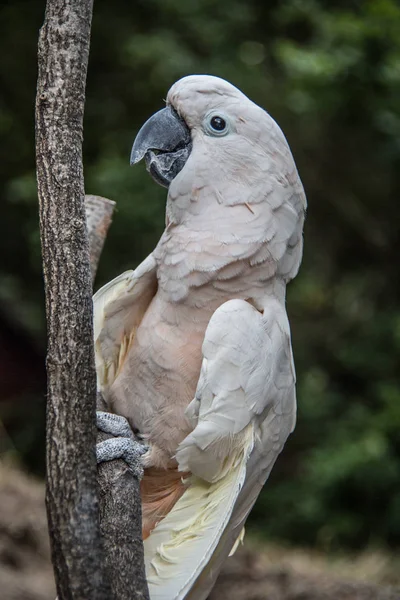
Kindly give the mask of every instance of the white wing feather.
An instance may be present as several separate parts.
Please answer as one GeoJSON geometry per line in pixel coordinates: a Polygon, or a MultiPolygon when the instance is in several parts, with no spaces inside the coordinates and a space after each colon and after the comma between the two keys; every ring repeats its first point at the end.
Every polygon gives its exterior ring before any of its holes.
{"type": "Polygon", "coordinates": [[[150,255],[133,271],[127,271],[102,287],[93,297],[94,311],[94,335],[96,366],[99,389],[103,389],[113,382],[121,366],[138,327],[157,289],[156,260],[150,255]]]}
{"type": "Polygon", "coordinates": [[[243,528],[244,522],[288,435],[293,428],[295,417],[294,372],[291,353],[289,327],[284,309],[277,301],[271,299],[262,314],[244,300],[231,300],[220,307],[214,314],[208,326],[203,346],[203,362],[195,398],[189,406],[186,413],[195,428],[179,446],[176,456],[181,470],[193,472],[188,489],[166,518],[159,523],[145,542],[145,558],[151,600],[204,600],[213,586],[221,565],[232,549],[243,528]]]}

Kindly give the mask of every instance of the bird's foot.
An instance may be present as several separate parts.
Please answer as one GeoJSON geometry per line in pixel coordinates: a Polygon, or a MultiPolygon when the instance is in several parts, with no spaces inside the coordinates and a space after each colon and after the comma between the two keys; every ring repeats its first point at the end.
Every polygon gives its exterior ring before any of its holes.
{"type": "Polygon", "coordinates": [[[129,438],[133,440],[135,439],[135,435],[132,430],[127,419],[113,413],[105,412],[99,409],[96,413],[96,418],[97,428],[116,437],[120,437],[129,438]]]}
{"type": "Polygon", "coordinates": [[[148,446],[144,445],[136,440],[133,432],[126,418],[118,415],[102,411],[97,411],[97,425],[98,429],[104,432],[115,436],[114,438],[108,439],[97,444],[96,451],[97,463],[108,461],[120,458],[126,462],[134,475],[140,479],[143,477],[143,467],[142,456],[148,452],[148,446]]]}

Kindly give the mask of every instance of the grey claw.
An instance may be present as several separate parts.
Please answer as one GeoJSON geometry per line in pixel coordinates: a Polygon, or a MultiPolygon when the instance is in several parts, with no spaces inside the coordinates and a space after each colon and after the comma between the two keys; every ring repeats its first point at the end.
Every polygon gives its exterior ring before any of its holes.
{"type": "Polygon", "coordinates": [[[116,437],[101,442],[97,444],[96,449],[97,463],[122,458],[128,465],[133,473],[140,479],[143,477],[143,469],[141,456],[147,452],[148,446],[137,441],[128,421],[125,417],[111,413],[102,411],[97,411],[96,416],[98,429],[116,437]]]}
{"type": "Polygon", "coordinates": [[[130,438],[120,438],[108,439],[97,444],[96,451],[97,462],[99,463],[120,458],[124,460],[128,465],[133,474],[140,479],[143,477],[143,468],[141,458],[141,456],[147,452],[148,447],[130,438]]]}
{"type": "Polygon", "coordinates": [[[113,435],[116,437],[120,437],[129,438],[134,440],[134,435],[128,421],[125,417],[111,413],[102,411],[97,411],[96,414],[97,428],[102,431],[113,435]]]}

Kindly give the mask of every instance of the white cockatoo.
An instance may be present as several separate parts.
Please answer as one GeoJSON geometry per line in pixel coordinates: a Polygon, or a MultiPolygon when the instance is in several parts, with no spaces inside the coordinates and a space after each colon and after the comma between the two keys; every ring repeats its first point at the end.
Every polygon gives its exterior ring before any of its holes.
{"type": "MultiPolygon", "coordinates": [[[[134,270],[122,274],[98,291],[94,297],[96,362],[99,385],[117,425],[111,426],[112,415],[99,415],[99,427],[121,435],[127,427],[117,428],[123,416],[149,447],[141,459],[144,470],[141,486],[146,573],[152,600],[206,600],[226,557],[232,552],[243,535],[245,521],[296,421],[295,376],[285,298],[286,283],[296,275],[302,258],[302,235],[306,197],[288,143],[275,121],[234,86],[216,76],[196,75],[180,79],[168,92],[166,107],[150,118],[139,132],[132,148],[131,164],[145,158],[147,169],[156,181],[168,188],[165,229],[155,250],[134,270]]],[[[99,452],[99,460],[116,457],[109,449],[99,452]]]]}

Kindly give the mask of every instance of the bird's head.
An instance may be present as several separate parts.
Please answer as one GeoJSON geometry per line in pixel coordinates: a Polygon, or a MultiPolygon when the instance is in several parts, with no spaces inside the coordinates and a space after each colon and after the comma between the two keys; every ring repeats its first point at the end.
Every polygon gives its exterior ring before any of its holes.
{"type": "Polygon", "coordinates": [[[167,188],[185,166],[193,149],[201,149],[202,161],[197,164],[206,168],[209,174],[211,166],[217,173],[217,178],[235,176],[235,170],[245,171],[253,177],[260,170],[255,163],[258,155],[276,153],[275,136],[284,138],[282,133],[269,114],[252,102],[238,89],[226,81],[217,77],[205,75],[193,75],[185,77],[174,84],[167,95],[167,106],[156,113],[141,128],[135,140],[131,154],[131,165],[135,164],[144,158],[148,170],[157,183],[167,188]]]}
{"type": "Polygon", "coordinates": [[[259,241],[272,247],[270,236],[272,232],[279,251],[276,255],[277,262],[294,243],[299,249],[290,268],[291,277],[300,262],[301,252],[301,236],[306,202],[303,188],[290,149],[283,133],[271,116],[245,96],[240,90],[220,78],[206,75],[191,75],[177,81],[167,93],[167,107],[154,114],[141,128],[134,142],[131,155],[131,165],[144,158],[149,172],[158,183],[168,188],[167,221],[176,223],[196,219],[196,230],[210,227],[210,214],[216,234],[224,244],[224,228],[246,227],[249,236],[259,236],[259,241]]]}

